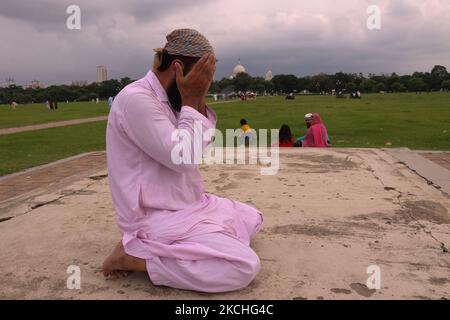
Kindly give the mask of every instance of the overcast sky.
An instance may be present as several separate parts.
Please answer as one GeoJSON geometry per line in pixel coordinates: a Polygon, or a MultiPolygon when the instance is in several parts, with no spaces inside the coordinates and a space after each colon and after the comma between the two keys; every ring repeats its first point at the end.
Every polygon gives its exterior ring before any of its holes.
{"type": "Polygon", "coordinates": [[[253,0],[83,0],[0,0],[0,83],[10,76],[16,79],[17,83],[24,85],[35,79],[51,84],[83,80],[94,81],[96,77],[96,65],[107,65],[110,79],[128,76],[135,79],[143,76],[153,63],[153,48],[164,46],[166,34],[177,28],[195,28],[208,37],[215,48],[219,61],[215,79],[230,75],[239,58],[252,76],[263,75],[270,69],[275,73],[290,73],[303,76],[322,72],[333,73],[338,71],[372,73],[396,72],[402,74],[418,71],[429,71],[436,64],[441,64],[450,69],[450,0],[444,0],[253,0]],[[66,9],[71,3],[81,7],[81,30],[68,30],[66,26],[66,9]],[[369,5],[378,5],[381,9],[381,30],[369,31],[365,23],[369,16],[366,12],[369,5]]]}

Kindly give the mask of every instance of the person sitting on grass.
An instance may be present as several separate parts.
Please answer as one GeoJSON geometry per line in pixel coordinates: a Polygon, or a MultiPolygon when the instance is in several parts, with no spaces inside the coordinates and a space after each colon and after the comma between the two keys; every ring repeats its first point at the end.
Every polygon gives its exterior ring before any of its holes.
{"type": "Polygon", "coordinates": [[[252,129],[251,128],[246,119],[242,119],[240,122],[241,126],[241,128],[245,134],[246,133],[248,132],[252,129]]]}
{"type": "Polygon", "coordinates": [[[241,143],[241,144],[245,144],[245,146],[249,146],[251,141],[253,141],[254,137],[252,130],[246,119],[242,119],[240,122],[243,133],[241,137],[242,142],[241,143]]]}
{"type": "MultiPolygon", "coordinates": [[[[305,123],[308,130],[311,126],[311,122],[310,121],[312,117],[313,114],[311,113],[307,113],[304,118],[305,123]]],[[[305,138],[305,136],[302,136],[297,139],[294,145],[294,147],[301,147],[302,143],[305,138]]]]}
{"type": "MultiPolygon", "coordinates": [[[[313,113],[310,113],[306,114],[304,119],[306,124],[307,130],[312,126],[312,121],[313,113]]],[[[306,135],[297,139],[295,143],[294,142],[294,147],[302,147],[302,143],[304,140],[306,136],[306,135]]],[[[327,132],[327,143],[330,147],[331,144],[331,141],[327,132]]]]}
{"type": "Polygon", "coordinates": [[[331,146],[328,136],[327,130],[321,119],[320,115],[316,113],[311,114],[307,114],[305,117],[305,121],[308,128],[307,133],[305,136],[298,139],[295,144],[295,147],[308,147],[325,148],[331,146]]]}
{"type": "Polygon", "coordinates": [[[279,141],[272,146],[277,146],[281,148],[289,148],[294,147],[294,143],[295,143],[291,130],[289,126],[285,124],[283,124],[280,129],[279,134],[279,141]]]}

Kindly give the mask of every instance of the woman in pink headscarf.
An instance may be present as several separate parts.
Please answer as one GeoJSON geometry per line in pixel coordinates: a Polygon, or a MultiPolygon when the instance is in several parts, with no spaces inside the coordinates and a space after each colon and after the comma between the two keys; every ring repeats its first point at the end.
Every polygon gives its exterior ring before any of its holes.
{"type": "Polygon", "coordinates": [[[323,148],[330,147],[330,144],[328,142],[328,135],[327,130],[321,119],[320,114],[314,113],[310,119],[311,126],[308,130],[306,135],[302,143],[302,147],[310,147],[323,148]]]}

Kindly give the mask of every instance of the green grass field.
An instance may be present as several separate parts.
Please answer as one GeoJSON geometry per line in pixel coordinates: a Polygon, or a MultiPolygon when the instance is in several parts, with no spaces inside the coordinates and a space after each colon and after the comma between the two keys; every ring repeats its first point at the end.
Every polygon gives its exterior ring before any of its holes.
{"type": "Polygon", "coordinates": [[[60,121],[78,119],[108,115],[109,111],[109,108],[106,101],[100,101],[100,103],[91,102],[63,103],[65,102],[58,103],[58,110],[48,110],[44,103],[39,103],[23,105],[19,105],[14,111],[8,105],[0,105],[0,128],[9,128],[60,121]]]}
{"type": "Polygon", "coordinates": [[[240,118],[246,118],[253,128],[279,128],[284,123],[289,125],[297,137],[305,134],[304,115],[310,112],[316,112],[320,114],[327,127],[334,147],[385,147],[387,143],[392,143],[392,147],[408,147],[412,149],[433,150],[450,150],[450,93],[437,93],[425,94],[407,93],[403,94],[376,94],[364,95],[362,100],[337,99],[333,96],[302,96],[293,101],[287,101],[281,97],[262,98],[255,101],[249,101],[242,103],[218,105],[214,106],[219,116],[218,129],[238,127],[240,118]]]}
{"type": "MultiPolygon", "coordinates": [[[[16,127],[61,121],[86,118],[103,116],[108,115],[109,109],[107,101],[100,101],[99,104],[92,102],[82,102],[58,103],[58,110],[48,110],[43,103],[28,104],[20,105],[14,110],[11,109],[9,105],[0,105],[0,128],[9,128],[16,127]]],[[[213,100],[208,98],[206,102],[210,102],[213,100]]]]}
{"type": "MultiPolygon", "coordinates": [[[[394,147],[406,147],[423,150],[450,150],[450,93],[406,94],[379,94],[365,95],[362,100],[341,100],[331,96],[302,96],[293,101],[287,101],[282,97],[259,98],[255,101],[237,102],[213,105],[219,117],[218,128],[221,130],[238,128],[240,119],[245,117],[254,129],[277,129],[284,123],[289,124],[296,136],[304,135],[305,131],[303,117],[305,113],[312,112],[320,113],[328,129],[334,147],[385,147],[388,142],[394,147]]],[[[0,176],[85,152],[101,150],[105,150],[105,122],[87,124],[0,136],[0,176]]],[[[50,112],[43,106],[22,106],[15,110],[9,110],[5,107],[0,107],[0,127],[7,127],[105,115],[109,112],[106,105],[89,103],[60,104],[61,112],[50,112]]]]}
{"type": "Polygon", "coordinates": [[[62,159],[85,152],[105,150],[105,138],[106,122],[99,122],[72,126],[32,131],[8,135],[4,136],[0,136],[0,176],[62,159]]]}

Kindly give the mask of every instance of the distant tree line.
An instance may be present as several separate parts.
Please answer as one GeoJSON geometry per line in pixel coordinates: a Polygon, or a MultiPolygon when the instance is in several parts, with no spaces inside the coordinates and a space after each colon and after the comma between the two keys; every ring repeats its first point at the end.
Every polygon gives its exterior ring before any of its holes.
{"type": "Polygon", "coordinates": [[[12,86],[8,88],[0,88],[0,104],[11,104],[13,101],[20,104],[29,103],[42,103],[48,101],[89,101],[97,99],[107,99],[111,96],[115,96],[124,87],[132,82],[131,78],[126,77],[119,80],[110,80],[99,83],[93,83],[84,86],[72,85],[58,85],[50,86],[44,89],[40,89],[24,88],[20,86],[12,86]]]}
{"type": "MultiPolygon", "coordinates": [[[[261,77],[253,77],[245,73],[238,74],[234,79],[225,78],[213,82],[210,91],[212,93],[224,93],[253,91],[259,93],[277,93],[281,94],[306,91],[313,93],[329,92],[333,90],[351,92],[358,90],[364,93],[387,92],[416,92],[450,90],[450,74],[444,66],[437,65],[429,72],[416,72],[411,75],[400,76],[395,73],[388,75],[380,75],[370,74],[366,77],[362,74],[346,73],[340,72],[332,75],[328,74],[320,74],[312,76],[298,77],[294,75],[276,75],[269,82],[261,77]]],[[[119,80],[110,80],[100,83],[92,83],[86,86],[68,85],[60,85],[50,86],[44,89],[24,88],[20,86],[15,86],[7,88],[0,88],[0,104],[9,104],[14,101],[18,103],[41,103],[49,100],[58,101],[89,101],[93,99],[106,99],[115,95],[133,80],[126,77],[119,80]]]]}
{"type": "Polygon", "coordinates": [[[401,76],[394,73],[387,75],[381,75],[369,74],[367,77],[362,74],[353,74],[340,72],[333,75],[327,74],[320,74],[312,76],[298,77],[294,75],[276,75],[271,81],[267,81],[263,78],[259,77],[252,77],[246,73],[238,74],[234,79],[224,78],[219,81],[215,81],[211,87],[211,91],[217,93],[223,93],[240,91],[242,92],[251,91],[261,93],[265,92],[270,93],[289,93],[307,91],[312,93],[331,92],[331,90],[353,92],[357,90],[365,93],[386,92],[416,92],[431,91],[450,90],[450,75],[445,67],[437,65],[429,72],[416,72],[411,75],[405,75],[401,76]]]}

